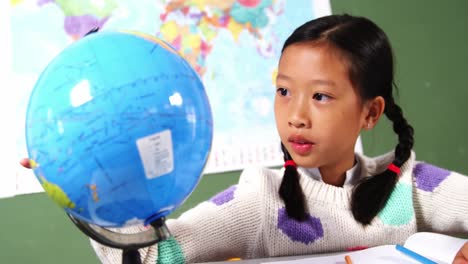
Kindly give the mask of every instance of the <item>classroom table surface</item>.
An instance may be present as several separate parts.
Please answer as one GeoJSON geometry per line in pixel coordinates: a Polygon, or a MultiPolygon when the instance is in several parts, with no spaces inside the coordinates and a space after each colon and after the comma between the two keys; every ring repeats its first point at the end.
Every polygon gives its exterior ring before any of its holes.
{"type": "Polygon", "coordinates": [[[330,256],[344,253],[342,252],[337,252],[335,253],[328,253],[320,254],[308,255],[292,256],[276,257],[262,258],[254,259],[250,259],[231,261],[206,262],[196,263],[197,264],[228,264],[226,263],[233,264],[255,264],[264,263],[275,262],[286,261],[297,260],[301,259],[317,257],[330,256]]]}

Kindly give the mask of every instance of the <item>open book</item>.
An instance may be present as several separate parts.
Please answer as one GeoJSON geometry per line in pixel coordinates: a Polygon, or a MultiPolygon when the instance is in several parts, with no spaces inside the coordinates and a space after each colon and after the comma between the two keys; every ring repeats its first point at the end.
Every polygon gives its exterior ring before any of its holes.
{"type": "MultiPolygon", "coordinates": [[[[313,257],[309,257],[293,260],[274,262],[264,262],[264,264],[268,263],[275,264],[312,264],[316,263],[325,264],[346,264],[345,257],[346,255],[350,256],[353,264],[370,263],[374,264],[377,263],[387,264],[408,263],[420,264],[423,263],[397,250],[395,245],[383,245],[363,250],[343,253],[339,253],[327,256],[313,257]]],[[[422,256],[439,264],[450,264],[461,247],[468,239],[463,239],[440,234],[425,232],[419,232],[409,237],[406,241],[403,246],[408,249],[422,256]]]]}

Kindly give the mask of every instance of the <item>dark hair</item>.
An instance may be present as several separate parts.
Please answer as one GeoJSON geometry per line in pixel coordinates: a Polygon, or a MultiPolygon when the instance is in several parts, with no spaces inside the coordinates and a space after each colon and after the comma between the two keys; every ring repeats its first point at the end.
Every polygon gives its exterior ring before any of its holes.
{"type": "MultiPolygon", "coordinates": [[[[326,16],[308,22],[297,28],[285,42],[282,51],[290,45],[301,42],[323,43],[329,45],[341,54],[347,60],[350,80],[360,96],[365,101],[381,95],[385,101],[385,114],[393,124],[393,130],[398,136],[398,143],[395,148],[393,164],[400,168],[407,161],[410,156],[413,145],[413,130],[404,117],[401,109],[394,101],[392,90],[394,83],[394,66],[392,49],[385,33],[374,23],[366,18],[344,14],[326,16]]],[[[364,178],[354,187],[351,203],[352,212],[355,219],[364,225],[369,224],[376,215],[385,205],[398,179],[398,175],[393,171],[386,169],[382,173],[364,178]]],[[[289,217],[299,220],[305,219],[305,214],[307,210],[302,189],[299,184],[299,177],[295,168],[288,166],[285,171],[279,190],[280,197],[284,200],[289,217]]],[[[282,145],[285,161],[291,159],[290,155],[282,145]]]]}

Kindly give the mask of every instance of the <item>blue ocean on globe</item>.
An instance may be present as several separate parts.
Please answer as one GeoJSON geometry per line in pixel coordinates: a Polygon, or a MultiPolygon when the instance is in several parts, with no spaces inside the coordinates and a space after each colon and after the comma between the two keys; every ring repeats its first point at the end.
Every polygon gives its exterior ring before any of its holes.
{"type": "Polygon", "coordinates": [[[211,148],[213,128],[211,110],[204,87],[195,71],[177,52],[160,39],[146,34],[134,32],[104,31],[91,34],[70,45],[52,60],[40,76],[31,94],[26,117],[26,139],[29,158],[34,166],[34,173],[50,197],[73,216],[88,223],[104,227],[119,227],[143,223],[168,215],[184,202],[199,182],[211,148]]]}

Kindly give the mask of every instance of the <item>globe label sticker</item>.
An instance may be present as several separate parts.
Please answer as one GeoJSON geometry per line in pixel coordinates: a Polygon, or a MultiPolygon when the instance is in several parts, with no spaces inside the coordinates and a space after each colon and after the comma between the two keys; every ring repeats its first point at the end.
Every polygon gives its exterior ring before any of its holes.
{"type": "Polygon", "coordinates": [[[173,151],[171,134],[171,130],[164,130],[164,131],[157,133],[138,139],[136,142],[141,159],[143,163],[145,174],[148,179],[152,179],[171,172],[173,171],[173,151]]]}

